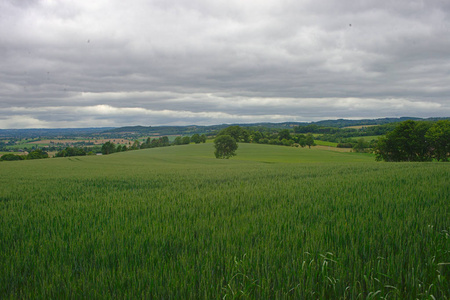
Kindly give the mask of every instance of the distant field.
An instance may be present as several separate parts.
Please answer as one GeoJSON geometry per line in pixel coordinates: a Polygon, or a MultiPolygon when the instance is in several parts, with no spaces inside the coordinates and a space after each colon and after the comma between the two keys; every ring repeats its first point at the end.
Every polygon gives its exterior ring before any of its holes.
{"type": "MultiPolygon", "coordinates": [[[[339,148],[331,146],[326,146],[318,145],[313,147],[315,148],[313,149],[322,150],[332,151],[343,152],[351,152],[353,151],[352,148],[339,148]]],[[[372,155],[370,154],[365,154],[368,155],[372,155]]]]}
{"type": "Polygon", "coordinates": [[[335,147],[339,144],[338,143],[325,141],[320,140],[316,140],[314,141],[316,145],[325,146],[335,147]]]}
{"type": "Polygon", "coordinates": [[[371,154],[343,153],[326,150],[240,143],[237,156],[229,160],[215,160],[211,143],[124,152],[105,156],[90,156],[0,163],[0,299],[118,298],[137,299],[237,299],[448,299],[450,271],[450,167],[444,163],[377,163],[371,154]]]}
{"type": "Polygon", "coordinates": [[[5,154],[9,154],[22,155],[25,153],[21,152],[1,152],[0,150],[0,156],[4,155],[5,154]]]}

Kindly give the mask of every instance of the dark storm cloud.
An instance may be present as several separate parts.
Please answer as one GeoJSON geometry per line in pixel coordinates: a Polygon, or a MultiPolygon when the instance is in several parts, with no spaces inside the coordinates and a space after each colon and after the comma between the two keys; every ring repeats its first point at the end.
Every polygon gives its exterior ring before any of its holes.
{"type": "Polygon", "coordinates": [[[265,121],[306,121],[330,118],[372,118],[388,116],[448,116],[450,112],[449,96],[450,36],[449,4],[445,1],[396,1],[392,3],[341,1],[176,1],[65,1],[5,1],[0,4],[0,128],[42,127],[117,126],[128,125],[201,124],[265,121]]]}

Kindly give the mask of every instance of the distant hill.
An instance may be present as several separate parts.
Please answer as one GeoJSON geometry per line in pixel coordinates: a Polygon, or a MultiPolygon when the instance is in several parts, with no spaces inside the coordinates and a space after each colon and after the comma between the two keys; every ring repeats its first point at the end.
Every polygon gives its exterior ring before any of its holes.
{"type": "Polygon", "coordinates": [[[305,126],[314,124],[319,126],[343,128],[343,127],[363,125],[384,125],[382,124],[401,122],[407,120],[423,120],[436,121],[450,118],[429,118],[402,117],[398,118],[386,118],[355,120],[347,119],[329,120],[325,120],[314,122],[303,122],[263,123],[225,124],[205,126],[194,125],[182,126],[129,126],[116,128],[112,127],[102,128],[68,128],[46,129],[0,129],[0,138],[6,138],[10,137],[21,138],[32,138],[43,137],[47,138],[54,137],[72,137],[93,136],[97,135],[110,137],[121,136],[135,137],[139,136],[164,135],[192,135],[196,133],[201,134],[213,134],[218,131],[229,126],[236,125],[248,128],[289,129],[295,126],[305,126]]]}
{"type": "Polygon", "coordinates": [[[113,127],[101,128],[65,128],[47,129],[43,128],[33,129],[0,129],[0,138],[14,137],[17,138],[28,138],[47,137],[51,138],[56,137],[69,137],[90,136],[103,132],[103,131],[112,129],[113,127]]]}
{"type": "Polygon", "coordinates": [[[407,120],[424,120],[435,121],[449,118],[427,118],[427,119],[411,117],[402,117],[400,118],[386,118],[374,119],[352,120],[348,119],[328,120],[313,122],[294,122],[272,123],[262,123],[226,124],[206,126],[191,125],[187,126],[135,126],[130,126],[111,129],[103,131],[103,134],[119,134],[142,135],[191,135],[196,133],[203,134],[213,133],[229,126],[237,125],[242,127],[253,128],[286,129],[296,126],[305,126],[314,124],[319,126],[343,128],[343,127],[363,125],[381,125],[391,123],[401,122],[407,120]]]}
{"type": "Polygon", "coordinates": [[[352,120],[346,119],[330,120],[326,120],[315,122],[310,123],[315,124],[319,126],[332,127],[339,127],[339,128],[351,126],[366,125],[382,125],[384,124],[400,122],[408,120],[412,120],[416,121],[423,120],[434,121],[446,119],[450,118],[431,118],[423,119],[425,118],[407,117],[402,117],[398,118],[388,118],[370,119],[352,120]]]}

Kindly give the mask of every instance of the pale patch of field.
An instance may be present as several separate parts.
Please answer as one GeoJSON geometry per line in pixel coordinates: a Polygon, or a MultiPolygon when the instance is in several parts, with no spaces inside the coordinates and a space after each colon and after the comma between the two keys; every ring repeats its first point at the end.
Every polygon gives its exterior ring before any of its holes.
{"type": "Polygon", "coordinates": [[[126,144],[135,142],[133,141],[132,141],[124,139],[99,139],[94,141],[93,140],[94,144],[103,144],[107,142],[111,142],[117,144],[126,144]]]}
{"type": "Polygon", "coordinates": [[[87,143],[87,140],[61,140],[53,139],[51,140],[42,140],[38,141],[28,142],[28,144],[40,144],[61,143],[66,143],[68,144],[86,141],[87,143]]]}
{"type": "Polygon", "coordinates": [[[87,143],[91,142],[95,144],[96,145],[100,145],[105,143],[109,141],[110,142],[117,144],[127,144],[134,141],[132,141],[124,139],[92,139],[78,140],[68,139],[62,140],[54,139],[51,139],[47,140],[43,140],[30,142],[27,144],[67,144],[71,144],[84,142],[87,143]]]}
{"type": "Polygon", "coordinates": [[[0,151],[0,156],[7,154],[22,155],[26,155],[29,153],[25,151],[23,152],[8,152],[2,151],[1,153],[0,151]]]}
{"type": "Polygon", "coordinates": [[[316,145],[317,146],[313,146],[312,148],[324,150],[334,151],[339,152],[352,152],[352,149],[350,148],[339,148],[330,146],[316,145]]]}

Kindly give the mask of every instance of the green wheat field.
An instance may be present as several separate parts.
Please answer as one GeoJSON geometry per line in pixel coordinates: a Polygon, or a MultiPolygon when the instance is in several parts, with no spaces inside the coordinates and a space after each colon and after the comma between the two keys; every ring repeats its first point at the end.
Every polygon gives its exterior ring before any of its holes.
{"type": "Polygon", "coordinates": [[[266,145],[240,144],[236,157],[229,160],[215,160],[211,143],[116,153],[112,155],[48,159],[0,163],[0,299],[37,298],[44,299],[81,298],[215,299],[450,299],[450,165],[445,163],[376,163],[372,155],[266,145]]]}

